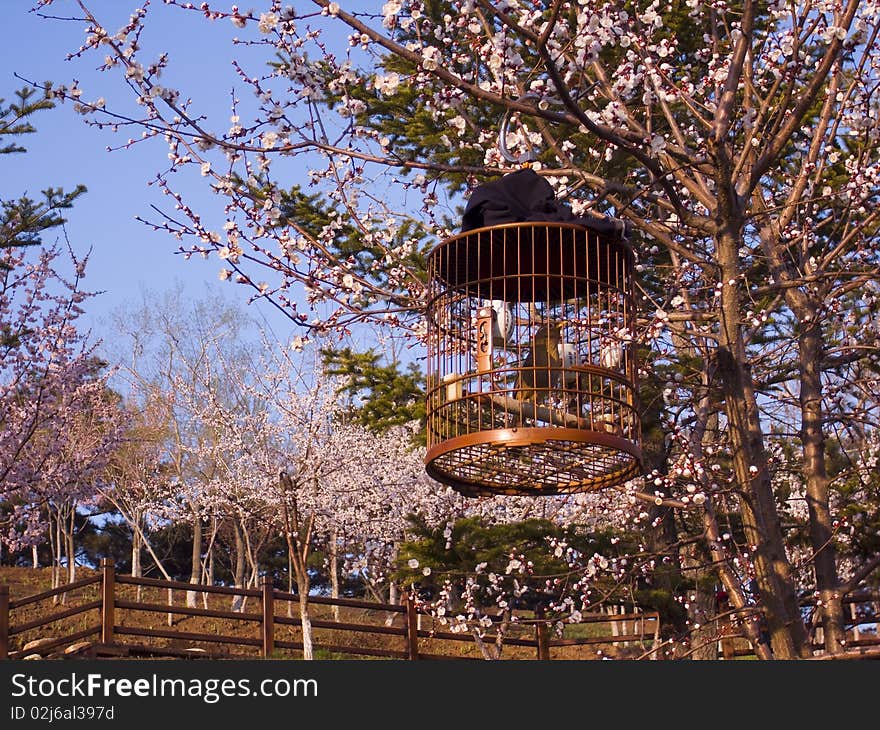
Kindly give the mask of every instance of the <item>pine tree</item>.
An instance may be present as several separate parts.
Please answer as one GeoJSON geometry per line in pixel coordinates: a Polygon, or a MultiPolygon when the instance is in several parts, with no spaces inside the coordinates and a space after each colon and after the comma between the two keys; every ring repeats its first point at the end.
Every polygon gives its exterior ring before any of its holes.
{"type": "Polygon", "coordinates": [[[351,414],[357,422],[374,432],[382,432],[393,426],[418,422],[419,434],[416,439],[424,441],[425,398],[424,377],[416,363],[410,363],[404,368],[400,362],[385,363],[381,354],[372,349],[362,352],[357,352],[348,347],[340,350],[324,349],[322,353],[326,371],[330,375],[341,377],[343,382],[340,392],[347,396],[351,414]]]}

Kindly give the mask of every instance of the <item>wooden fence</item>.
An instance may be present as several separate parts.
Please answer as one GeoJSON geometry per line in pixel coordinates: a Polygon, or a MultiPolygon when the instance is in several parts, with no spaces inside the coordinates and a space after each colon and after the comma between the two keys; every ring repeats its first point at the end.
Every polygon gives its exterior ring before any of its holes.
{"type": "MultiPolygon", "coordinates": [[[[880,653],[880,633],[878,629],[880,594],[874,591],[862,590],[843,597],[844,612],[845,654],[824,655],[824,637],[815,598],[803,599],[800,607],[808,613],[806,624],[813,658],[822,659],[858,658],[880,653]]],[[[756,655],[754,647],[745,634],[740,630],[734,629],[732,619],[738,614],[747,615],[754,612],[754,607],[748,607],[740,611],[733,610],[725,605],[724,617],[719,623],[718,653],[722,659],[731,659],[756,655]]]]}
{"type": "MultiPolygon", "coordinates": [[[[266,576],[258,589],[244,589],[117,575],[111,561],[103,560],[99,574],[31,596],[10,601],[9,586],[0,586],[0,659],[22,659],[29,655],[52,656],[160,656],[195,657],[231,656],[194,647],[180,648],[181,642],[245,649],[235,656],[273,657],[283,653],[302,650],[303,642],[279,638],[278,627],[301,628],[301,619],[292,615],[294,608],[298,614],[299,595],[276,590],[266,576]],[[259,634],[251,636],[175,630],[173,616],[209,618],[212,629],[226,622],[258,624],[259,634]],[[125,625],[118,617],[123,612],[149,613],[167,616],[168,627],[125,625]],[[25,633],[67,620],[66,635],[43,639],[35,646],[19,641],[25,633]],[[257,603],[260,610],[222,610],[207,608],[210,594],[257,603]],[[52,611],[27,621],[12,624],[10,617],[15,610],[51,601],[52,611]],[[170,598],[173,591],[202,594],[204,607],[175,604],[170,598]],[[96,596],[69,608],[56,606],[59,597],[83,590],[96,596]],[[169,598],[167,603],[144,600],[141,593],[149,590],[167,590],[169,598]],[[74,617],[81,626],[76,631],[69,627],[74,617]]],[[[474,646],[475,638],[467,632],[459,633],[440,626],[408,596],[401,605],[351,599],[309,596],[309,607],[330,607],[333,611],[357,609],[385,618],[381,625],[321,618],[317,611],[310,624],[323,637],[313,643],[315,650],[337,654],[411,660],[456,658],[452,652],[437,653],[436,647],[453,642],[474,646]],[[372,636],[374,645],[349,639],[347,644],[324,638],[337,632],[347,636],[372,636]]],[[[638,655],[659,644],[660,624],[658,613],[632,611],[612,614],[585,614],[581,626],[608,625],[613,633],[571,638],[553,638],[547,622],[533,617],[518,617],[517,630],[504,638],[502,645],[528,651],[519,658],[552,659],[554,653],[570,652],[572,648],[605,645],[628,648],[638,655]]],[[[496,637],[490,634],[483,639],[491,645],[496,637]]]]}

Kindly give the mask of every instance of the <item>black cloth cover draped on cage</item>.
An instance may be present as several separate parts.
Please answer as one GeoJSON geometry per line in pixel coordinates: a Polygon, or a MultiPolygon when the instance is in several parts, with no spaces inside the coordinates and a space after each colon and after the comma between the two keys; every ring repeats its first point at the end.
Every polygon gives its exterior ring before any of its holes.
{"type": "Polygon", "coordinates": [[[595,215],[578,216],[573,213],[569,205],[558,200],[550,183],[530,168],[524,168],[477,187],[472,193],[462,218],[461,233],[489,226],[530,221],[539,221],[575,224],[588,228],[601,235],[613,236],[625,240],[629,238],[630,229],[628,221],[595,215]]]}

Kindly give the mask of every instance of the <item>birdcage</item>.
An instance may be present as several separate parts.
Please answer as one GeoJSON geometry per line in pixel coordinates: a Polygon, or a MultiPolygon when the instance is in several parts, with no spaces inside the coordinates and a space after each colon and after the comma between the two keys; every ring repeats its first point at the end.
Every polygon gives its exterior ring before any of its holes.
{"type": "Polygon", "coordinates": [[[435,479],[468,496],[496,494],[548,495],[598,490],[624,481],[640,473],[640,427],[637,404],[632,278],[633,256],[626,239],[580,225],[550,222],[526,222],[478,228],[442,241],[431,253],[428,261],[427,472],[435,479]]]}

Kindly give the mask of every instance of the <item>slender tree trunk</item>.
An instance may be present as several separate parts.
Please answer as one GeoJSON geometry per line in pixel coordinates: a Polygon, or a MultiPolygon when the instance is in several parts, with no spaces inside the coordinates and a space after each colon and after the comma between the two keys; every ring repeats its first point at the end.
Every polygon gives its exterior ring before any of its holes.
{"type": "MultiPolygon", "coordinates": [[[[294,593],[295,585],[295,580],[293,550],[292,544],[288,539],[288,593],[294,593]]],[[[288,619],[293,617],[293,601],[287,601],[288,613],[288,619]]]]}
{"type": "MultiPolygon", "coordinates": [[[[193,517],[193,540],[191,558],[191,569],[190,584],[197,585],[201,582],[202,566],[202,549],[203,535],[201,519],[198,513],[194,512],[193,517]]],[[[195,607],[197,604],[197,591],[186,591],[186,603],[187,607],[195,607]]]]}
{"type": "Polygon", "coordinates": [[[781,659],[794,659],[802,656],[806,641],[806,634],[800,613],[775,502],[761,431],[756,402],[749,375],[734,362],[729,377],[726,398],[726,411],[729,423],[735,474],[741,490],[740,503],[745,535],[753,551],[752,557],[763,606],[765,610],[775,656],[781,659]]]}
{"type": "Polygon", "coordinates": [[[800,403],[802,424],[801,435],[803,454],[803,467],[809,516],[809,533],[813,552],[817,588],[821,602],[821,617],[826,651],[831,654],[842,653],[845,636],[842,597],[838,591],[837,555],[833,539],[832,521],[829,504],[828,485],[826,466],[822,400],[823,395],[820,366],[824,351],[820,324],[814,310],[808,313],[809,321],[802,321],[802,329],[799,336],[800,403]]]}
{"type": "MultiPolygon", "coordinates": [[[[60,586],[61,564],[61,540],[60,515],[56,512],[50,509],[49,512],[50,540],[53,558],[52,561],[52,572],[51,576],[53,589],[60,586]]],[[[53,605],[58,603],[60,599],[56,594],[53,598],[53,605]]]]}
{"type": "MultiPolygon", "coordinates": [[[[673,628],[677,634],[687,629],[685,612],[673,610],[680,605],[675,602],[676,595],[684,582],[680,567],[680,556],[674,510],[670,507],[651,504],[648,509],[649,515],[649,524],[657,526],[649,529],[644,538],[649,552],[663,557],[657,562],[652,578],[652,584],[655,588],[663,590],[667,595],[667,604],[674,609],[669,611],[673,628]]],[[[655,439],[655,442],[643,450],[644,465],[648,473],[666,474],[669,460],[661,439],[655,439]]],[[[664,496],[668,496],[666,487],[653,487],[664,496]]],[[[660,423],[656,414],[654,424],[660,423]]]]}
{"type": "MultiPolygon", "coordinates": [[[[140,529],[133,529],[132,534],[131,563],[131,573],[133,577],[138,578],[142,577],[142,563],[141,559],[142,549],[142,539],[140,529]]],[[[140,602],[142,595],[142,586],[138,585],[136,588],[136,600],[140,602]]],[[[139,513],[135,513],[134,518],[139,525],[141,517],[139,513]]]]}
{"type": "Polygon", "coordinates": [[[313,653],[312,627],[310,618],[309,605],[310,578],[307,571],[308,546],[300,544],[288,530],[286,535],[289,549],[293,557],[293,564],[296,577],[297,593],[299,602],[304,660],[313,660],[313,653]]]}
{"type": "MultiPolygon", "coordinates": [[[[721,583],[728,595],[728,601],[737,612],[746,635],[754,648],[757,658],[765,660],[773,659],[770,646],[762,641],[759,616],[749,611],[749,606],[738,575],[733,568],[733,559],[724,546],[715,511],[714,499],[708,475],[704,470],[699,478],[700,485],[706,498],[701,514],[705,538],[704,545],[721,583]]],[[[717,425],[718,413],[711,405],[712,374],[707,367],[702,376],[706,394],[699,401],[695,410],[696,420],[691,433],[690,450],[698,460],[702,460],[704,452],[704,442],[710,422],[717,425]]]]}
{"type": "MultiPolygon", "coordinates": [[[[687,630],[686,611],[674,610],[681,605],[674,601],[684,581],[680,568],[680,550],[674,509],[668,506],[652,504],[648,507],[649,518],[648,523],[653,526],[645,535],[648,551],[662,557],[658,560],[652,576],[652,585],[667,592],[672,626],[677,634],[687,630]]],[[[670,463],[670,443],[668,431],[662,424],[662,401],[656,400],[639,405],[642,428],[642,451],[644,468],[648,474],[655,472],[661,476],[666,476],[670,463]]],[[[704,354],[694,343],[693,339],[682,336],[673,331],[671,335],[674,347],[678,353],[687,353],[696,358],[702,358],[704,354]]],[[[673,265],[677,270],[683,264],[677,253],[670,252],[673,265]]],[[[686,286],[681,286],[680,296],[689,302],[691,295],[686,286]]],[[[668,496],[666,486],[653,487],[652,492],[657,491],[664,497],[668,496]]]]}
{"type": "MultiPolygon", "coordinates": [[[[803,472],[809,515],[809,535],[814,557],[815,578],[821,604],[818,610],[822,623],[824,648],[831,654],[841,653],[845,637],[845,624],[842,597],[838,590],[839,580],[829,501],[822,400],[823,390],[821,364],[826,354],[822,323],[818,314],[826,292],[797,284],[783,287],[785,302],[796,316],[800,327],[798,334],[798,352],[803,472]]],[[[792,264],[781,241],[778,226],[767,226],[762,231],[763,247],[775,279],[784,284],[793,284],[800,275],[799,271],[792,271],[792,264]]],[[[813,159],[818,159],[820,149],[814,146],[813,159]]],[[[791,211],[783,219],[791,220],[791,211]]],[[[836,77],[832,82],[832,88],[836,88],[836,77]]]]}
{"type": "MultiPolygon", "coordinates": [[[[620,634],[619,625],[617,620],[613,618],[610,623],[611,636],[615,638],[620,634]]],[[[610,616],[616,616],[618,612],[616,605],[609,605],[605,607],[606,613],[610,616]]]]}
{"type": "Polygon", "coordinates": [[[39,568],[39,564],[38,547],[37,545],[32,545],[32,567],[35,569],[39,568]]]}
{"type": "MultiPolygon", "coordinates": [[[[331,589],[331,598],[336,599],[340,597],[339,565],[338,556],[338,530],[335,524],[331,531],[330,540],[330,556],[329,565],[331,589]]],[[[334,621],[339,622],[340,618],[339,606],[335,605],[331,607],[334,621]]]]}
{"type": "Polygon", "coordinates": [[[302,633],[303,651],[303,660],[313,660],[312,624],[311,626],[308,596],[301,588],[299,591],[299,604],[302,633]]]}
{"type": "Polygon", "coordinates": [[[142,577],[141,557],[142,545],[139,530],[132,530],[132,536],[131,559],[131,572],[132,576],[137,578],[142,577]]]}
{"type": "MultiPolygon", "coordinates": [[[[388,591],[388,603],[395,605],[400,604],[400,587],[396,581],[390,579],[388,591]]],[[[391,560],[391,565],[395,564],[399,553],[399,544],[396,540],[393,545],[391,560]]],[[[394,613],[389,613],[386,617],[385,624],[390,627],[398,614],[394,613]]],[[[421,617],[420,612],[417,616],[420,629],[421,617]]]]}
{"type": "Polygon", "coordinates": [[[502,619],[495,629],[495,640],[492,644],[488,644],[480,635],[479,629],[474,628],[471,632],[476,645],[482,656],[486,660],[500,660],[502,655],[504,645],[503,642],[507,632],[510,622],[511,613],[509,609],[505,609],[502,614],[502,619]]]}
{"type": "MultiPolygon", "coordinates": [[[[217,526],[216,517],[212,517],[212,535],[208,549],[206,577],[206,585],[214,585],[215,565],[215,542],[217,531],[217,526]]],[[[208,608],[210,593],[203,593],[203,608],[208,608]]]]}
{"type": "Polygon", "coordinates": [[[312,626],[309,611],[310,578],[307,565],[315,517],[312,513],[307,519],[301,519],[294,483],[286,472],[281,471],[279,475],[279,485],[282,496],[281,505],[285,536],[296,579],[299,602],[304,660],[313,660],[312,626]]]}
{"type": "Polygon", "coordinates": [[[775,501],[763,440],[763,431],[752,378],[747,366],[747,358],[740,322],[738,255],[741,242],[738,224],[731,223],[716,239],[722,280],[721,315],[717,360],[725,396],[725,407],[735,475],[740,489],[741,514],[746,537],[753,551],[752,557],[775,657],[781,659],[793,659],[807,656],[807,638],[800,612],[775,501]]]}
{"type": "Polygon", "coordinates": [[[76,507],[75,503],[71,503],[69,507],[69,520],[67,524],[67,531],[65,536],[65,540],[67,557],[67,582],[73,582],[76,578],[75,540],[75,527],[76,507]]]}
{"type": "MultiPolygon", "coordinates": [[[[138,553],[136,561],[134,552],[135,546],[134,534],[138,536],[138,544],[145,549],[164,578],[170,581],[171,577],[153,548],[144,530],[143,521],[143,513],[139,510],[130,511],[123,503],[113,499],[109,494],[105,494],[114,505],[123,517],[133,533],[133,573],[134,571],[134,564],[137,563],[139,573],[141,569],[140,553],[138,553]]],[[[138,599],[140,599],[140,588],[138,591],[138,599]]]]}
{"type": "MultiPolygon", "coordinates": [[[[49,517],[50,546],[52,554],[52,566],[51,577],[53,589],[58,587],[59,583],[58,577],[60,560],[58,549],[58,535],[57,524],[52,512],[50,510],[49,517]]],[[[53,598],[53,603],[57,601],[53,598]]]]}
{"type": "MultiPolygon", "coordinates": [[[[241,525],[242,535],[244,539],[245,553],[247,561],[245,587],[251,589],[257,586],[259,578],[259,566],[257,560],[257,553],[259,548],[252,545],[250,538],[250,534],[247,523],[242,518],[241,525]]],[[[242,611],[244,611],[249,598],[245,596],[242,603],[242,611]]]]}
{"type": "Polygon", "coordinates": [[[288,529],[286,535],[289,553],[291,555],[296,581],[297,594],[299,603],[304,660],[313,660],[312,624],[310,619],[309,604],[310,578],[307,571],[308,545],[300,543],[299,539],[294,537],[288,529]]]}
{"type": "MultiPolygon", "coordinates": [[[[400,603],[399,594],[399,587],[397,583],[391,580],[389,586],[388,602],[393,605],[396,605],[400,603]]],[[[390,611],[386,616],[385,625],[389,626],[393,625],[394,621],[398,614],[390,611]]]]}
{"type": "MultiPolygon", "coordinates": [[[[235,547],[235,561],[233,573],[234,584],[236,588],[244,588],[245,582],[246,559],[245,554],[244,540],[237,520],[233,520],[233,528],[235,547]]],[[[239,595],[234,595],[232,601],[232,611],[241,611],[243,606],[243,597],[239,595]]]]}
{"type": "Polygon", "coordinates": [[[704,506],[702,518],[709,552],[723,586],[728,594],[728,601],[742,618],[742,627],[753,648],[758,659],[768,660],[773,659],[770,646],[762,641],[760,614],[755,612],[749,613],[749,606],[738,577],[730,565],[730,558],[721,547],[723,544],[712,500],[708,498],[704,506]]]}

